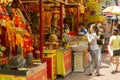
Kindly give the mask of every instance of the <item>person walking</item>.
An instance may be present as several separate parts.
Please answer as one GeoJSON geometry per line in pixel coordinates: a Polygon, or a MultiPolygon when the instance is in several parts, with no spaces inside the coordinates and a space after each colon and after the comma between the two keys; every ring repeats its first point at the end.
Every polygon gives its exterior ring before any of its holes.
{"type": "Polygon", "coordinates": [[[97,40],[98,45],[101,47],[102,50],[102,46],[104,43],[103,39],[104,41],[104,32],[102,24],[98,23],[97,26],[97,31],[96,32],[97,36],[101,37],[99,38],[101,39],[97,40]]]}
{"type": "Polygon", "coordinates": [[[117,29],[113,29],[112,33],[112,37],[111,35],[109,42],[109,45],[111,48],[113,52],[111,52],[110,61],[112,69],[112,72],[110,73],[115,74],[118,70],[119,63],[120,51],[120,39],[119,30],[117,29]],[[114,64],[114,60],[115,60],[115,66],[114,64]],[[114,59],[114,58],[115,58],[115,59],[114,59]]]}
{"type": "Polygon", "coordinates": [[[100,76],[100,66],[101,58],[100,53],[101,55],[99,45],[97,44],[97,40],[98,38],[96,32],[95,28],[96,30],[96,24],[91,24],[91,27],[90,25],[89,32],[91,32],[87,34],[88,41],[89,47],[90,51],[89,49],[90,54],[89,59],[89,73],[87,74],[92,75],[93,73],[94,67],[96,71],[96,73],[95,71],[96,76],[100,76]],[[95,63],[95,67],[94,65],[95,63]]]}

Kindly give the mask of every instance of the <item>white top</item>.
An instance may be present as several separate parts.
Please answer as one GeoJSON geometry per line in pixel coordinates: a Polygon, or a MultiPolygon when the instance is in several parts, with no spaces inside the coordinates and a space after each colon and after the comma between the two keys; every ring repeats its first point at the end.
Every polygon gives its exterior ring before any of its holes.
{"type": "Polygon", "coordinates": [[[89,41],[93,41],[92,42],[90,45],[91,50],[95,50],[99,49],[99,47],[97,43],[97,37],[96,33],[92,33],[90,34],[89,35],[89,41]]]}

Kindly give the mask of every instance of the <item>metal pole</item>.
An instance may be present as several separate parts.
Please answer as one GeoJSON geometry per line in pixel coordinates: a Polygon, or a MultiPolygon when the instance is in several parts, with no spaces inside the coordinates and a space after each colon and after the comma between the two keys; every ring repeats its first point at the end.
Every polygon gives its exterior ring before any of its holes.
{"type": "Polygon", "coordinates": [[[39,25],[40,33],[40,46],[39,48],[40,52],[40,57],[42,62],[43,56],[43,38],[44,40],[43,33],[43,0],[39,0],[39,8],[40,20],[40,27],[39,25]]]}

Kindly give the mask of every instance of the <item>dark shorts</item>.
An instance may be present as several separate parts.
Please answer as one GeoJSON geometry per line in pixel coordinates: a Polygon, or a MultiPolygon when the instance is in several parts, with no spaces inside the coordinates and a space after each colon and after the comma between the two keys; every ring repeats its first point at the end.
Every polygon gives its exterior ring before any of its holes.
{"type": "Polygon", "coordinates": [[[120,49],[118,50],[113,50],[113,56],[120,56],[120,49]]]}

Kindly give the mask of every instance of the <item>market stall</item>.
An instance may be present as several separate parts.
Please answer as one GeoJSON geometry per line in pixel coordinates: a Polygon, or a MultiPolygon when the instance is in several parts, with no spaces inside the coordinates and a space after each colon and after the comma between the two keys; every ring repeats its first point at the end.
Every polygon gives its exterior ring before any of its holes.
{"type": "MultiPolygon", "coordinates": [[[[73,69],[72,65],[73,67],[72,63],[73,65],[72,61],[72,57],[73,59],[72,54],[72,50],[69,46],[69,44],[66,44],[66,41],[64,45],[64,43],[64,41],[63,41],[62,41],[62,45],[63,44],[62,46],[59,46],[62,48],[58,48],[57,51],[57,75],[60,75],[65,77],[67,75],[71,72],[72,72],[72,67],[73,69]]],[[[77,9],[79,5],[76,4],[72,2],[70,5],[69,1],[66,5],[65,3],[64,9],[65,7],[64,18],[63,23],[64,25],[68,25],[71,32],[72,30],[74,32],[75,27],[73,26],[76,26],[75,23],[78,24],[77,27],[75,28],[77,28],[79,24],[78,21],[79,20],[75,18],[78,18],[74,16],[78,16],[79,13],[74,11],[77,11],[76,7],[77,9]]],[[[65,31],[63,30],[62,40],[65,40],[64,39],[63,36],[63,35],[67,33],[63,32],[65,31]]],[[[65,26],[63,26],[63,28],[67,27],[65,26]]],[[[74,34],[73,32],[73,34],[72,37],[74,34]]]]}
{"type": "MultiPolygon", "coordinates": [[[[42,15],[38,15],[39,11],[37,2],[31,2],[31,0],[28,4],[25,0],[23,5],[24,5],[26,10],[31,17],[33,25],[32,29],[33,35],[32,33],[34,45],[33,48],[34,46],[34,54],[35,58],[40,59],[42,61],[46,62],[47,64],[47,75],[48,79],[55,79],[57,77],[56,70],[56,51],[53,50],[53,46],[55,50],[56,47],[54,46],[58,46],[55,44],[58,44],[56,40],[56,36],[57,37],[55,34],[56,27],[58,29],[60,29],[59,25],[58,27],[59,20],[60,19],[58,19],[61,13],[60,12],[60,7],[58,0],[57,2],[50,0],[44,0],[42,5],[43,7],[42,6],[42,11],[40,11],[42,15]],[[39,30],[39,26],[38,25],[44,26],[44,30],[43,28],[39,30]],[[54,39],[55,36],[55,42],[50,41],[54,39]],[[38,24],[35,22],[40,21],[40,25],[38,22],[38,24]],[[56,6],[56,2],[59,5],[59,6],[56,6]],[[41,17],[41,19],[37,19],[40,17],[41,17]],[[46,36],[47,34],[47,38],[46,40],[46,36]],[[46,48],[43,49],[43,47],[44,47],[46,48]],[[44,45],[42,43],[43,41],[44,45]],[[41,36],[38,35],[40,34],[41,36]],[[41,20],[42,18],[42,22],[41,20]],[[42,31],[42,35],[41,33],[42,31]],[[34,4],[36,5],[33,5],[34,4]],[[36,19],[33,19],[34,18],[36,19]],[[37,21],[34,21],[35,20],[37,21]],[[39,31],[36,31],[37,30],[39,31]],[[42,49],[42,52],[41,50],[42,49]],[[50,51],[52,52],[49,52],[50,51]]],[[[59,31],[60,33],[60,30],[56,30],[59,31]]],[[[23,4],[23,1],[22,2],[23,4]]],[[[62,8],[61,9],[62,11],[62,8]]],[[[61,19],[62,21],[62,18],[61,19]]]]}
{"type": "MultiPolygon", "coordinates": [[[[50,31],[49,29],[48,34],[45,44],[44,56],[43,61],[46,61],[49,66],[47,67],[48,71],[48,78],[53,80],[54,79],[56,78],[58,74],[57,71],[59,69],[57,65],[58,63],[57,59],[58,61],[57,54],[58,56],[57,51],[57,50],[59,47],[59,45],[61,45],[62,36],[63,32],[63,18],[64,14],[63,16],[64,10],[63,11],[64,6],[64,2],[62,1],[58,1],[60,0],[56,1],[50,9],[52,13],[52,17],[49,19],[51,19],[51,22],[49,26],[50,31]]],[[[50,13],[49,16],[50,17],[50,13]]],[[[46,10],[46,7],[45,8],[46,10]]]]}
{"type": "MultiPolygon", "coordinates": [[[[15,7],[14,8],[9,4],[12,4],[11,0],[9,1],[11,2],[7,2],[7,0],[2,0],[4,1],[0,1],[2,5],[0,5],[2,11],[0,15],[1,15],[0,22],[1,23],[0,26],[3,26],[0,28],[1,32],[1,35],[5,35],[0,38],[3,43],[4,40],[4,45],[6,49],[6,51],[2,57],[0,59],[0,64],[1,68],[0,72],[0,76],[3,76],[0,79],[1,80],[9,80],[7,79],[16,80],[20,79],[23,80],[47,80],[47,72],[46,63],[40,63],[40,61],[35,62],[31,60],[33,59],[32,54],[33,49],[32,45],[32,41],[30,35],[30,30],[26,20],[25,21],[25,16],[23,16],[22,12],[23,11],[19,9],[21,8],[15,7]],[[7,10],[7,6],[9,6],[8,8],[7,10]]],[[[42,5],[40,5],[41,8],[39,9],[40,11],[40,13],[42,16],[42,5]]],[[[40,4],[44,4],[43,3],[42,0],[39,0],[40,4]]],[[[4,49],[1,45],[0,47],[2,51],[4,49]]],[[[42,47],[40,51],[42,53],[43,47],[42,47]]],[[[40,22],[42,22],[42,18],[40,18],[40,22]]],[[[41,29],[43,25],[40,25],[40,27],[41,29]]],[[[43,41],[41,39],[41,46],[43,41]]],[[[39,37],[42,39],[43,39],[42,36],[39,37]]],[[[42,54],[38,54],[41,55],[43,55],[42,54]]],[[[41,34],[42,32],[39,34],[41,34]]]]}
{"type": "MultiPolygon", "coordinates": [[[[44,65],[44,69],[42,71],[39,67],[37,71],[38,72],[33,73],[33,75],[29,76],[27,76],[27,79],[31,80],[35,80],[39,79],[37,78],[38,76],[40,80],[46,80],[48,79],[53,80],[58,76],[56,75],[61,75],[65,77],[67,75],[72,71],[73,66],[76,66],[79,61],[80,61],[79,68],[80,71],[84,69],[86,69],[85,68],[87,64],[87,59],[88,53],[87,55],[86,49],[88,47],[85,47],[85,49],[80,52],[80,55],[75,53],[72,52],[73,49],[70,46],[70,44],[62,45],[64,41],[62,41],[63,37],[63,28],[65,27],[64,24],[68,24],[68,25],[72,26],[69,29],[73,31],[77,29],[78,30],[79,24],[79,13],[80,15],[79,9],[80,5],[78,4],[65,4],[67,3],[63,0],[19,0],[20,1],[16,1],[18,5],[17,4],[17,8],[20,8],[17,11],[17,13],[15,9],[13,11],[15,17],[13,19],[14,23],[6,21],[6,24],[10,24],[9,23],[15,26],[15,31],[17,34],[17,35],[11,32],[12,30],[10,26],[11,25],[4,25],[8,27],[7,30],[8,30],[7,33],[9,32],[11,34],[7,34],[7,38],[5,39],[8,39],[7,44],[7,46],[11,46],[8,48],[11,54],[10,55],[16,56],[16,54],[17,50],[16,45],[18,46],[23,48],[22,58],[24,61],[23,57],[27,57],[28,53],[29,53],[33,52],[34,60],[32,60],[34,64],[34,62],[39,62],[39,64],[41,64],[40,61],[42,62],[46,62],[46,64],[36,66],[35,69],[39,66],[43,67],[44,65]],[[64,22],[64,16],[70,13],[69,12],[75,17],[69,22],[69,20],[65,23],[64,22]],[[22,11],[24,16],[25,15],[26,20],[22,17],[17,15],[20,10],[22,11]],[[79,59],[77,57],[77,55],[79,55],[80,60],[78,61],[75,60],[79,59]],[[23,38],[24,35],[28,35],[25,37],[25,41],[23,38]],[[18,33],[18,32],[20,30],[22,30],[22,32],[18,33]],[[70,11],[66,14],[67,10],[70,11]],[[44,71],[44,73],[42,76],[42,72],[44,71]],[[26,27],[26,23],[27,24],[27,30],[26,27]],[[16,38],[11,38],[11,37],[15,37],[16,38]],[[29,29],[28,27],[29,25],[30,27],[29,29]],[[17,27],[19,27],[19,29],[18,31],[18,29],[17,27]],[[72,60],[73,58],[74,57],[74,60],[72,60]],[[27,33],[27,34],[25,33],[26,31],[27,33]],[[74,56],[71,56],[73,55],[74,53],[74,56]],[[28,22],[25,21],[27,20],[28,22]],[[15,39],[15,44],[14,42],[15,39]]],[[[26,75],[22,76],[23,80],[26,78],[26,75]]],[[[76,36],[78,32],[78,31],[76,31],[76,36]]],[[[30,68],[30,71],[32,71],[32,68],[30,68]]],[[[16,76],[12,75],[12,78],[16,76]]],[[[75,69],[77,67],[74,67],[74,71],[75,69]]],[[[16,3],[13,5],[16,6],[16,3]]],[[[6,59],[5,62],[8,62],[6,59]]],[[[5,76],[5,77],[9,75],[9,74],[5,76]]],[[[21,52],[21,48],[20,49],[21,52]]]]}

